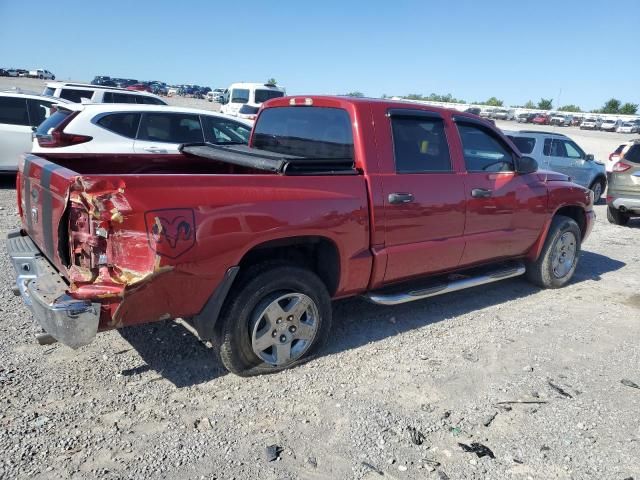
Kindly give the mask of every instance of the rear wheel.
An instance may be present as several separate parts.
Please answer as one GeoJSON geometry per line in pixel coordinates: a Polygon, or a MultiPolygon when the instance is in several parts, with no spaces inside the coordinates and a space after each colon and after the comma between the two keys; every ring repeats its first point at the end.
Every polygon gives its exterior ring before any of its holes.
{"type": "Polygon", "coordinates": [[[607,210],[607,220],[611,223],[617,225],[623,226],[627,224],[629,220],[629,215],[621,212],[617,209],[611,205],[608,205],[607,210]]]}
{"type": "Polygon", "coordinates": [[[576,222],[571,218],[561,215],[556,215],[553,219],[541,253],[537,260],[528,264],[526,274],[527,278],[533,283],[543,288],[559,288],[567,284],[573,276],[578,262],[581,245],[581,232],[576,222]]]}
{"type": "Polygon", "coordinates": [[[295,266],[283,264],[265,264],[247,270],[238,290],[225,306],[221,320],[221,329],[219,333],[220,355],[223,364],[231,372],[241,376],[249,376],[277,372],[304,362],[314,357],[328,338],[331,324],[331,303],[329,294],[323,282],[311,271],[295,266]]]}

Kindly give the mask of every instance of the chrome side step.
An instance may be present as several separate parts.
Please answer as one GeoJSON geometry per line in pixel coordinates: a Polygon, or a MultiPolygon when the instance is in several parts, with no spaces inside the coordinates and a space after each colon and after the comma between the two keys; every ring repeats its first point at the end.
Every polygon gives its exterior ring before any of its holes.
{"type": "Polygon", "coordinates": [[[386,293],[383,291],[369,292],[362,296],[367,300],[373,303],[383,305],[395,305],[423,299],[465,289],[495,282],[505,279],[520,276],[524,274],[527,268],[522,264],[516,264],[483,273],[478,275],[452,280],[447,280],[443,283],[425,288],[403,292],[386,293]]]}

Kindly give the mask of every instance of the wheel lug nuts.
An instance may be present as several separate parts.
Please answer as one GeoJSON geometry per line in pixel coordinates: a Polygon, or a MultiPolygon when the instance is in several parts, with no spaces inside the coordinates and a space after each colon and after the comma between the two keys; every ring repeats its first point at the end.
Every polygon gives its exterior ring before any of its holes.
{"type": "Polygon", "coordinates": [[[272,337],[276,337],[277,336],[277,332],[278,331],[274,330],[272,332],[272,337]]]}
{"type": "Polygon", "coordinates": [[[278,318],[276,321],[277,325],[278,324],[282,323],[282,318],[278,318]]]}
{"type": "Polygon", "coordinates": [[[293,325],[289,327],[289,331],[292,333],[296,332],[297,329],[296,326],[293,325]]]}
{"type": "Polygon", "coordinates": [[[293,320],[293,316],[291,315],[287,317],[287,321],[291,321],[293,320]]]}
{"type": "Polygon", "coordinates": [[[280,342],[282,343],[286,342],[287,338],[285,335],[281,335],[280,338],[280,342]]]}

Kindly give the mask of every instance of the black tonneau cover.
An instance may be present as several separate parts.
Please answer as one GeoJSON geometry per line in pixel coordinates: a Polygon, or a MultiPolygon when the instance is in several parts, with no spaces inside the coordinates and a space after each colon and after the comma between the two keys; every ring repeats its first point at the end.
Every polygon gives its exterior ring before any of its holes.
{"type": "Polygon", "coordinates": [[[206,142],[184,144],[179,147],[179,151],[183,153],[240,166],[272,172],[285,175],[342,175],[357,174],[354,164],[353,159],[341,158],[309,158],[272,152],[260,149],[252,148],[247,145],[235,145],[225,146],[206,142]]]}

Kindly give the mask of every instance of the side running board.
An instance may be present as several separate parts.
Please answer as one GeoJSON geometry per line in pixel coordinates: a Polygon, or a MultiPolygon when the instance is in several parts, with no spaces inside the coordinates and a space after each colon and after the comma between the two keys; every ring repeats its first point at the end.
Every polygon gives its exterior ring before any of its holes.
{"type": "Polygon", "coordinates": [[[367,300],[373,303],[383,305],[395,305],[423,299],[465,289],[474,287],[499,281],[504,279],[516,277],[524,274],[526,270],[523,264],[518,263],[487,271],[480,274],[453,279],[446,279],[442,282],[428,287],[407,291],[400,291],[396,288],[393,292],[386,293],[385,290],[369,292],[362,296],[367,300]]]}

